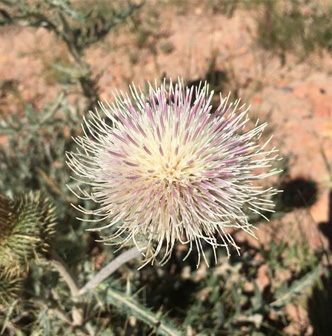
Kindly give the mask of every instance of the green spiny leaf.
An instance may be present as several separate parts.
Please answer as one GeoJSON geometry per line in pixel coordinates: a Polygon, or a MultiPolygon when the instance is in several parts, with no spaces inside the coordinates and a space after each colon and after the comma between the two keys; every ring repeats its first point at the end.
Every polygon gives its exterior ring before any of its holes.
{"type": "Polygon", "coordinates": [[[147,308],[139,304],[139,303],[123,293],[116,291],[112,289],[108,288],[106,296],[107,300],[121,311],[125,313],[129,316],[134,316],[148,325],[153,328],[157,335],[174,336],[179,336],[183,333],[176,329],[168,323],[164,317],[159,317],[153,312],[147,308]]]}
{"type": "Polygon", "coordinates": [[[270,304],[271,308],[275,309],[276,308],[277,309],[281,307],[290,302],[293,298],[295,296],[303,293],[303,291],[312,286],[318,279],[321,268],[319,264],[313,271],[312,271],[303,276],[302,278],[293,282],[290,287],[286,290],[277,291],[276,294],[276,300],[270,304]]]}

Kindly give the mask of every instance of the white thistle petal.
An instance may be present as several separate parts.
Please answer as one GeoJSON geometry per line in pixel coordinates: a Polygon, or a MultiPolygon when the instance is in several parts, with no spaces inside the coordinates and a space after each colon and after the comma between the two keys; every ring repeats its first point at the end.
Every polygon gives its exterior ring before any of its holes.
{"type": "Polygon", "coordinates": [[[202,241],[212,246],[215,259],[217,247],[223,246],[230,256],[229,246],[233,246],[239,254],[240,249],[229,232],[230,227],[241,229],[254,237],[253,226],[248,221],[248,214],[256,213],[267,219],[263,212],[274,210],[271,197],[278,191],[272,188],[264,189],[255,182],[281,172],[276,169],[268,169],[279,157],[275,148],[267,149],[271,137],[262,146],[258,142],[268,124],[257,122],[254,128],[245,133],[245,126],[249,123],[248,108],[238,100],[229,103],[230,94],[224,98],[220,94],[220,105],[215,111],[211,111],[213,94],[205,83],[198,88],[184,86],[180,79],[174,86],[171,80],[167,89],[165,80],[160,87],[149,83],[149,93],[146,97],[140,88],[130,86],[131,98],[123,92],[114,92],[114,103],[98,103],[107,118],[103,119],[97,110],[89,112],[90,118],[83,118],[83,135],[74,139],[78,147],[76,152],[67,153],[68,164],[82,183],[92,187],[89,193],[78,187],[79,195],[74,192],[75,197],[90,199],[99,204],[98,210],[86,210],[79,206],[75,208],[81,212],[97,216],[96,222],[111,218],[108,224],[90,230],[98,231],[113,227],[117,229],[113,235],[101,238],[104,243],[122,245],[129,243],[136,244],[146,259],[144,265],[155,260],[164,246],[166,251],[160,262],[165,264],[169,259],[176,242],[189,245],[187,259],[195,243],[198,253],[198,264],[202,255],[207,264],[202,241]],[[127,238],[117,240],[125,234],[127,238]]]}

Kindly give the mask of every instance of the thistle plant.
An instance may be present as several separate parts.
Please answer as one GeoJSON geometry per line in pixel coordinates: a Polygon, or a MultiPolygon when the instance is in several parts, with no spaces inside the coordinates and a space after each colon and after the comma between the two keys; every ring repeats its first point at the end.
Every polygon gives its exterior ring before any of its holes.
{"type": "MultiPolygon", "coordinates": [[[[48,65],[54,68],[57,80],[64,73],[67,82],[55,100],[47,103],[40,110],[31,100],[19,114],[4,112],[0,119],[0,133],[6,137],[0,141],[0,193],[7,195],[27,195],[12,199],[0,195],[0,335],[36,334],[65,335],[196,335],[243,334],[278,335],[293,323],[285,306],[291,303],[300,306],[306,290],[313,286],[325,266],[324,251],[310,251],[308,235],[288,232],[287,240],[277,232],[280,223],[271,223],[272,236],[258,247],[249,240],[241,247],[242,257],[217,255],[219,245],[229,253],[241,250],[236,243],[236,232],[243,230],[255,237],[253,221],[273,210],[272,196],[277,190],[264,187],[263,180],[277,173],[279,169],[272,169],[278,156],[263,134],[267,124],[254,124],[249,118],[249,109],[239,101],[231,102],[229,97],[221,97],[217,109],[210,106],[215,100],[207,85],[186,88],[182,82],[150,86],[147,95],[133,86],[130,95],[116,93],[114,104],[102,104],[84,120],[83,134],[80,127],[82,105],[94,109],[100,96],[97,69],[84,58],[87,48],[99,48],[105,36],[128,19],[138,33],[146,31],[139,23],[153,17],[147,6],[153,6],[147,2],[142,6],[125,1],[98,3],[96,7],[84,2],[64,0],[0,0],[0,25],[17,25],[45,29],[66,47],[63,55],[70,63],[51,58],[48,65]],[[105,244],[135,245],[117,256],[113,250],[94,242],[96,235],[84,232],[87,227],[102,232],[105,244]],[[195,270],[195,251],[209,261],[213,253],[204,249],[210,245],[220,265],[208,268],[203,263],[195,270]],[[68,151],[68,163],[77,174],[69,185],[81,199],[72,196],[66,186],[69,171],[64,168],[64,151],[68,151]],[[176,249],[171,261],[162,267],[149,265],[137,272],[140,261],[135,259],[144,253],[144,264],[158,259],[165,263],[171,255],[176,249]],[[49,198],[56,208],[58,222],[56,240],[51,244],[55,222],[53,207],[42,195],[49,198]],[[74,203],[84,214],[84,222],[78,222],[70,203],[74,203]],[[187,248],[188,258],[182,262],[181,254],[185,253],[181,243],[187,248]],[[68,136],[68,129],[76,139],[77,146],[68,136]],[[99,225],[89,223],[91,213],[94,221],[100,220],[99,225]],[[267,283],[262,287],[262,272],[267,283]],[[29,190],[42,192],[28,195],[29,190]]],[[[220,84],[214,74],[210,75],[210,67],[205,78],[215,87],[220,88],[220,84]]],[[[153,36],[162,36],[157,26],[153,36]]],[[[227,79],[236,81],[229,72],[227,79]]]]}
{"type": "Polygon", "coordinates": [[[124,245],[130,243],[136,245],[145,258],[145,263],[154,261],[165,245],[165,251],[160,264],[167,262],[176,243],[189,244],[187,257],[195,244],[198,252],[198,265],[202,254],[207,263],[203,245],[203,241],[211,246],[217,261],[216,250],[218,246],[225,247],[229,256],[232,245],[238,253],[240,248],[232,237],[233,228],[240,229],[255,237],[254,227],[247,219],[252,212],[264,216],[264,211],[273,211],[272,197],[277,191],[273,188],[266,189],[256,182],[280,172],[270,167],[278,157],[276,148],[268,149],[269,140],[261,144],[259,140],[267,124],[256,125],[249,130],[248,108],[238,100],[229,103],[229,95],[223,99],[221,95],[219,107],[213,111],[211,104],[213,94],[206,84],[198,88],[186,87],[180,79],[175,85],[170,81],[168,88],[165,80],[160,87],[149,85],[149,95],[145,94],[134,86],[130,88],[132,97],[122,92],[114,94],[115,102],[111,104],[99,103],[106,119],[97,110],[84,119],[84,135],[76,137],[77,151],[67,153],[69,166],[76,174],[80,182],[91,187],[91,191],[80,188],[77,197],[94,200],[98,205],[96,210],[87,210],[80,206],[76,208],[84,213],[96,216],[95,221],[107,221],[106,225],[90,229],[99,231],[109,228],[116,228],[109,236],[103,236],[101,240],[106,243],[124,245]]]}

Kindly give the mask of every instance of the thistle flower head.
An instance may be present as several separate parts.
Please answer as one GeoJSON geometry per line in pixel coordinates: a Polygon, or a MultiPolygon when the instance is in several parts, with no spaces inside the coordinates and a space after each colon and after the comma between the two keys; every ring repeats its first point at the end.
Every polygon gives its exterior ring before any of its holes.
{"type": "Polygon", "coordinates": [[[97,210],[89,211],[79,206],[78,209],[108,221],[107,225],[95,229],[116,228],[112,235],[104,238],[105,242],[118,243],[118,238],[125,236],[121,244],[132,242],[143,251],[147,262],[154,260],[165,245],[165,253],[160,262],[167,262],[176,242],[190,245],[188,255],[195,243],[199,254],[204,256],[203,241],[211,245],[214,252],[218,246],[224,246],[229,254],[229,245],[239,249],[230,232],[231,228],[239,228],[254,236],[253,227],[248,221],[248,214],[272,210],[273,204],[270,198],[276,191],[271,188],[265,189],[255,182],[279,172],[269,167],[277,157],[275,149],[266,150],[268,141],[261,146],[258,141],[266,127],[266,123],[247,130],[249,120],[247,107],[240,104],[240,99],[229,103],[229,95],[225,98],[220,97],[219,107],[212,111],[211,102],[213,95],[206,84],[198,89],[185,87],[180,79],[176,84],[164,82],[160,87],[149,85],[149,94],[145,96],[141,90],[131,87],[131,97],[121,92],[114,94],[116,100],[112,105],[99,103],[106,119],[97,112],[90,111],[90,117],[84,120],[84,135],[75,139],[78,147],[76,152],[67,153],[68,164],[78,176],[80,181],[91,186],[91,192],[78,188],[82,194],[76,196],[91,199],[98,204],[97,210]]]}
{"type": "Polygon", "coordinates": [[[38,256],[38,252],[46,252],[49,246],[50,239],[54,232],[55,219],[54,208],[47,199],[43,199],[39,193],[30,193],[25,195],[19,196],[14,200],[10,200],[5,197],[0,195],[0,253],[1,257],[0,264],[7,268],[8,272],[14,273],[21,267],[26,265],[29,259],[38,256]]]}

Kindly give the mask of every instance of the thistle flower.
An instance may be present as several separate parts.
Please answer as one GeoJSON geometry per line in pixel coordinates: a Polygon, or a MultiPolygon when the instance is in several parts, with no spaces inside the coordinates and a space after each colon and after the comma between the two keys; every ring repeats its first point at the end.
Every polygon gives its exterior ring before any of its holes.
{"type": "Polygon", "coordinates": [[[43,199],[39,193],[31,193],[18,197],[12,201],[0,194],[0,253],[1,257],[0,264],[8,269],[8,272],[15,273],[32,258],[38,256],[38,253],[42,253],[46,252],[49,246],[50,239],[54,232],[55,219],[54,208],[47,199],[43,199]]]}
{"type": "Polygon", "coordinates": [[[211,101],[214,93],[209,91],[207,84],[197,89],[185,87],[180,79],[175,85],[171,81],[168,88],[165,81],[160,87],[149,85],[149,95],[132,85],[131,96],[122,92],[114,94],[115,102],[111,104],[99,104],[107,119],[103,118],[98,111],[90,112],[90,118],[84,119],[83,134],[75,139],[78,147],[76,152],[67,153],[68,164],[79,177],[79,181],[91,187],[90,191],[79,188],[80,195],[75,193],[78,197],[92,200],[98,204],[97,210],[86,210],[79,205],[77,210],[100,217],[97,221],[109,221],[106,225],[91,230],[102,230],[113,227],[112,235],[101,238],[103,242],[123,245],[132,242],[141,250],[146,262],[153,261],[165,245],[165,251],[160,263],[165,263],[169,258],[176,242],[189,245],[188,256],[194,243],[197,247],[199,264],[201,254],[206,259],[202,243],[204,241],[212,246],[216,259],[216,248],[223,245],[230,254],[229,245],[240,251],[231,234],[231,228],[238,228],[255,237],[253,226],[247,221],[250,214],[273,210],[271,196],[277,192],[272,188],[265,189],[255,182],[277,173],[276,169],[270,168],[273,161],[277,159],[276,148],[266,150],[269,140],[262,145],[258,142],[267,124],[256,125],[246,132],[245,127],[249,123],[248,109],[237,100],[229,103],[230,94],[224,98],[220,95],[220,105],[212,112],[211,101]]]}

